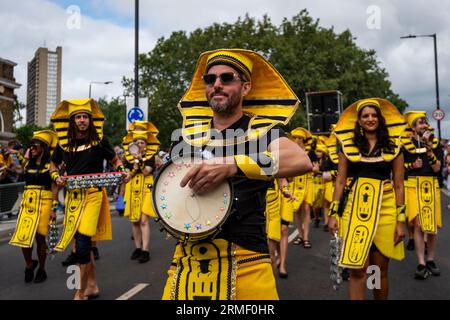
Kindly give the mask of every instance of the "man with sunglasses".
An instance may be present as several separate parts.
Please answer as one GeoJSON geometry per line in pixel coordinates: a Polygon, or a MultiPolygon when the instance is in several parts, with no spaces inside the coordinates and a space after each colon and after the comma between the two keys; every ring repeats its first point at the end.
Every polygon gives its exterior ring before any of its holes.
{"type": "Polygon", "coordinates": [[[177,144],[172,147],[170,154],[172,159],[181,155],[201,152],[203,160],[191,168],[181,181],[181,187],[190,188],[195,193],[207,197],[209,192],[227,180],[231,181],[234,190],[232,210],[218,233],[205,240],[181,242],[177,245],[163,295],[163,299],[183,300],[188,299],[279,299],[272,270],[266,234],[265,206],[267,189],[273,184],[274,178],[292,177],[303,174],[311,170],[312,165],[304,151],[288,139],[279,125],[288,123],[298,107],[299,102],[293,91],[273,66],[258,53],[238,48],[205,52],[200,56],[191,85],[178,105],[184,119],[182,134],[177,144]],[[206,286],[208,290],[195,290],[206,286]]]}
{"type": "Polygon", "coordinates": [[[403,140],[405,163],[405,180],[406,210],[408,219],[410,226],[414,228],[414,245],[419,263],[415,273],[415,279],[426,279],[429,275],[440,276],[440,270],[434,261],[435,255],[438,228],[442,228],[440,191],[437,176],[439,172],[441,163],[440,156],[440,145],[436,137],[432,133],[432,129],[428,122],[425,111],[411,111],[404,114],[411,130],[409,136],[403,140]]]}

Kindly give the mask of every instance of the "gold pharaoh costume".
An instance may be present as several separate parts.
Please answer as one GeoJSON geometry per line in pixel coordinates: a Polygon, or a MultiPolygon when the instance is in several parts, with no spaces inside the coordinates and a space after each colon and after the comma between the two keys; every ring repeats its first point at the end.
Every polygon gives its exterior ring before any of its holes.
{"type": "MultiPolygon", "coordinates": [[[[321,209],[323,206],[324,197],[325,193],[325,184],[322,176],[322,172],[318,173],[320,174],[314,174],[313,180],[314,188],[314,198],[312,207],[315,209],[321,209]]],[[[319,139],[318,139],[316,147],[315,152],[319,151],[322,152],[323,156],[322,161],[323,163],[325,161],[328,154],[328,151],[323,138],[319,139]]]]}
{"type": "Polygon", "coordinates": [[[267,237],[273,241],[280,242],[281,236],[281,218],[280,209],[282,198],[282,194],[278,186],[277,180],[275,178],[273,188],[269,188],[267,192],[266,199],[266,227],[267,237]]]}
{"type": "MultiPolygon", "coordinates": [[[[29,174],[38,176],[32,181],[25,181],[26,185],[24,189],[15,231],[9,243],[21,247],[28,248],[32,247],[36,232],[41,235],[46,236],[48,232],[48,226],[52,209],[52,199],[51,182],[49,168],[49,162],[40,170],[25,166],[25,178],[29,174]],[[47,181],[50,182],[50,187],[45,185],[47,181]]],[[[47,145],[51,154],[57,143],[57,137],[55,132],[50,130],[35,131],[31,140],[39,140],[47,145]]]]}
{"type": "MultiPolygon", "coordinates": [[[[336,137],[333,133],[332,133],[325,142],[329,159],[333,164],[336,167],[338,164],[338,158],[336,144],[337,144],[336,137]]],[[[337,173],[337,167],[336,170],[331,170],[330,172],[332,179],[332,181],[326,182],[325,185],[324,198],[327,202],[331,203],[332,201],[337,173]]],[[[333,131],[335,126],[333,124],[332,130],[333,131]]]]}
{"type": "MultiPolygon", "coordinates": [[[[438,228],[442,228],[440,191],[438,180],[436,175],[429,166],[430,161],[427,156],[427,151],[424,145],[420,145],[420,138],[415,137],[412,128],[417,119],[426,118],[426,111],[409,111],[403,115],[409,126],[402,136],[402,141],[405,160],[405,170],[407,178],[405,181],[405,200],[407,217],[409,222],[412,223],[418,214],[421,224],[421,228],[423,232],[435,234],[438,228]],[[420,157],[423,162],[422,168],[413,168],[413,162],[420,157]]],[[[439,144],[438,140],[434,135],[432,148],[434,153],[437,149],[439,144]]],[[[434,132],[433,128],[429,126],[429,131],[434,132]]]]}
{"type": "MultiPolygon", "coordinates": [[[[232,146],[257,141],[277,125],[286,124],[294,114],[299,104],[298,98],[276,69],[265,59],[256,52],[238,49],[226,49],[202,53],[200,57],[190,86],[178,105],[183,117],[182,137],[186,144],[197,147],[232,146]],[[235,139],[212,139],[211,128],[213,113],[205,96],[205,85],[201,78],[209,68],[216,64],[224,64],[234,68],[251,80],[252,88],[243,101],[243,112],[250,120],[244,134],[235,139]]],[[[229,241],[221,239],[196,243],[178,244],[162,299],[278,299],[269,253],[262,253],[242,248],[229,241]]],[[[257,180],[272,181],[277,165],[268,151],[257,155],[264,156],[271,164],[270,169],[252,154],[235,154],[234,158],[237,164],[240,177],[246,181],[257,180]]],[[[267,248],[267,240],[264,244],[267,248]]]]}
{"type": "MultiPolygon", "coordinates": [[[[309,190],[313,188],[312,173],[308,173],[303,175],[294,177],[292,184],[293,194],[297,200],[291,203],[294,211],[298,211],[300,207],[305,200],[308,204],[312,204],[313,200],[314,190],[309,190]]],[[[300,138],[304,141],[305,151],[307,154],[311,149],[313,141],[313,136],[309,131],[304,128],[298,127],[290,132],[291,139],[296,138],[294,137],[300,138]]],[[[294,220],[292,215],[292,220],[288,220],[291,222],[294,220]]]]}
{"type": "MultiPolygon", "coordinates": [[[[150,131],[129,131],[127,135],[123,138],[123,143],[126,159],[132,168],[136,160],[140,167],[137,171],[131,170],[132,179],[125,185],[125,209],[124,216],[129,217],[131,222],[138,222],[141,218],[141,212],[151,217],[156,218],[157,216],[154,211],[151,196],[151,189],[148,187],[153,184],[153,172],[147,176],[143,175],[142,171],[145,166],[147,161],[151,159],[157,151],[160,143],[155,136],[158,132],[152,123],[147,122],[145,125],[147,128],[154,127],[154,130],[150,131]],[[146,143],[146,148],[145,155],[140,162],[131,155],[128,148],[130,144],[139,139],[143,139],[146,143]]],[[[132,127],[136,127],[133,122],[132,127]]]]}
{"type": "MultiPolygon", "coordinates": [[[[92,241],[107,240],[112,240],[112,230],[110,218],[109,205],[105,189],[91,188],[86,189],[79,189],[69,190],[66,192],[65,203],[66,212],[65,212],[63,232],[59,241],[55,248],[58,251],[64,251],[71,241],[74,236],[77,232],[88,237],[92,237],[92,241]]],[[[103,128],[104,116],[97,103],[92,99],[74,99],[72,100],[65,100],[59,103],[50,120],[58,135],[58,146],[65,152],[71,152],[77,154],[98,146],[103,136],[103,128]],[[68,133],[70,118],[73,114],[80,113],[86,113],[92,116],[93,124],[99,137],[100,141],[90,141],[90,143],[79,146],[76,150],[71,150],[69,144],[68,133]]]]}
{"type": "MultiPolygon", "coordinates": [[[[350,194],[342,218],[340,226],[340,236],[344,238],[339,266],[358,269],[364,267],[372,242],[384,256],[398,260],[404,259],[404,248],[402,244],[394,245],[394,237],[397,220],[397,212],[394,192],[390,176],[375,178],[364,177],[364,169],[362,169],[350,194]]],[[[362,166],[367,169],[372,169],[376,166],[385,166],[386,170],[391,170],[389,163],[397,157],[400,151],[400,139],[406,125],[402,116],[397,109],[389,101],[377,98],[361,100],[353,104],[344,111],[337,124],[334,133],[342,146],[342,151],[349,161],[349,165],[362,166]],[[396,146],[394,151],[388,153],[383,151],[377,156],[369,157],[362,154],[353,141],[355,124],[357,120],[358,111],[368,105],[379,108],[385,119],[390,138],[396,146]]],[[[350,167],[347,172],[351,173],[350,167]]]]}

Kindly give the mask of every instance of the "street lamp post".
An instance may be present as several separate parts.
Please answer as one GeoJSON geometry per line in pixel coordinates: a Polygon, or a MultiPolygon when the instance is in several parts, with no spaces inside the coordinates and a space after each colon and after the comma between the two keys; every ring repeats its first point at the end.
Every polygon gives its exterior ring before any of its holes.
{"type": "Polygon", "coordinates": [[[92,84],[102,84],[107,85],[113,83],[113,81],[108,81],[102,82],[92,81],[91,83],[90,81],[89,88],[89,98],[91,98],[91,92],[92,84]]]}
{"type": "MultiPolygon", "coordinates": [[[[436,109],[440,111],[440,104],[439,89],[438,68],[437,47],[437,36],[435,32],[434,34],[426,35],[411,35],[399,37],[402,39],[406,39],[424,37],[432,37],[434,42],[434,50],[435,70],[435,74],[436,94],[436,109]]],[[[441,131],[440,120],[437,120],[438,132],[438,136],[440,142],[441,139],[441,131]]]]}

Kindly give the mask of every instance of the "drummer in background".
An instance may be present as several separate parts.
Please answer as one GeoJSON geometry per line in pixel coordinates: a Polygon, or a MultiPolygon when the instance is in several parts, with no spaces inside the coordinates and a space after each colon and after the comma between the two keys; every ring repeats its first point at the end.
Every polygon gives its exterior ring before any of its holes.
{"type": "MultiPolygon", "coordinates": [[[[124,172],[124,178],[128,178],[129,174],[124,171],[124,167],[109,143],[103,135],[103,129],[104,116],[96,102],[92,99],[79,99],[75,100],[65,100],[60,103],[51,117],[51,122],[58,135],[58,144],[52,156],[50,168],[52,180],[59,186],[63,186],[65,181],[58,173],[58,167],[63,161],[66,166],[67,175],[82,175],[103,172],[103,160],[111,161],[116,171],[124,172]]],[[[55,248],[58,251],[64,251],[74,237],[75,239],[76,254],[80,270],[80,288],[75,292],[74,300],[85,300],[98,297],[99,293],[95,273],[94,258],[92,252],[92,241],[112,239],[112,233],[109,209],[109,204],[105,188],[95,188],[67,190],[66,197],[64,227],[61,237],[55,248]]]]}
{"type": "Polygon", "coordinates": [[[223,49],[204,53],[200,56],[191,85],[178,106],[184,120],[181,142],[171,148],[171,158],[187,153],[202,151],[204,160],[190,169],[181,181],[181,187],[189,188],[195,193],[207,197],[209,192],[230,178],[234,191],[234,200],[232,212],[215,238],[196,242],[181,242],[177,245],[162,298],[178,300],[193,299],[279,299],[271,264],[265,228],[265,200],[267,189],[274,178],[291,177],[311,171],[312,165],[304,151],[286,137],[279,124],[287,124],[297,109],[299,102],[293,91],[273,66],[257,52],[239,49],[223,49]]]}
{"type": "Polygon", "coordinates": [[[150,259],[149,249],[150,243],[150,230],[149,217],[156,218],[151,199],[151,190],[147,187],[153,183],[153,173],[156,167],[155,158],[155,154],[159,145],[159,141],[155,138],[153,134],[147,131],[130,131],[124,139],[124,146],[127,162],[125,165],[126,172],[130,174],[130,178],[126,180],[125,193],[125,209],[124,216],[129,218],[132,223],[133,238],[135,245],[135,249],[131,256],[131,260],[137,260],[141,263],[147,263],[150,259]],[[129,149],[132,143],[137,150],[133,152],[129,149]]]}

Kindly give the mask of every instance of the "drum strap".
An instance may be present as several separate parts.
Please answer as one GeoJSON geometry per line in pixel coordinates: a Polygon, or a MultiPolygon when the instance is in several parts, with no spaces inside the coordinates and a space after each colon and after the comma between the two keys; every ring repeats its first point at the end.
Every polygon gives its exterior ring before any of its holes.
{"type": "Polygon", "coordinates": [[[358,269],[362,268],[365,264],[376,230],[379,218],[379,209],[381,205],[383,190],[383,181],[376,179],[358,177],[353,190],[352,203],[350,211],[350,216],[348,224],[347,233],[345,237],[340,259],[339,266],[344,267],[358,269]]]}
{"type": "Polygon", "coordinates": [[[429,176],[416,176],[416,188],[418,196],[417,198],[419,211],[419,215],[421,224],[421,228],[423,232],[428,233],[437,234],[436,211],[436,190],[435,177],[429,176]]]}
{"type": "Polygon", "coordinates": [[[20,211],[15,232],[10,241],[9,244],[31,249],[39,222],[40,214],[42,207],[42,201],[45,200],[51,201],[52,197],[51,191],[46,190],[43,188],[34,188],[26,187],[23,195],[23,199],[21,203],[20,211]]]}

